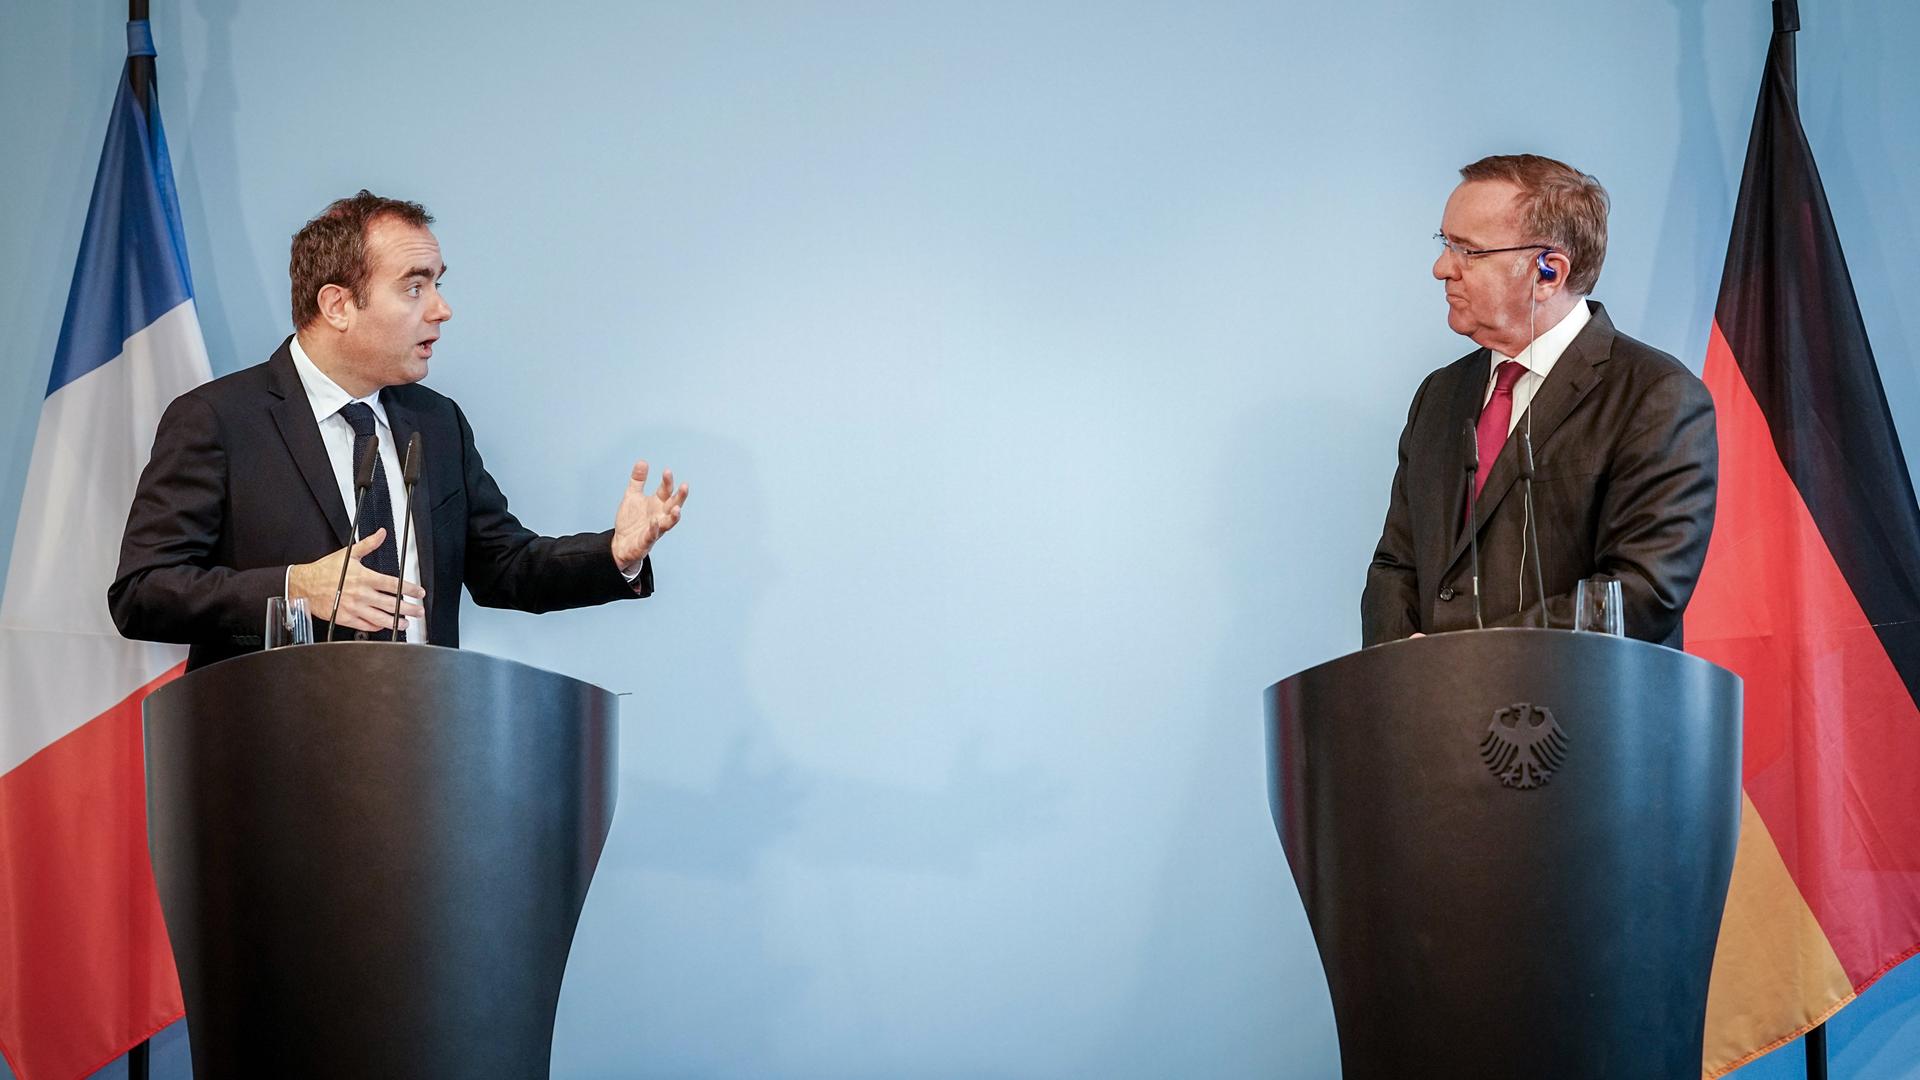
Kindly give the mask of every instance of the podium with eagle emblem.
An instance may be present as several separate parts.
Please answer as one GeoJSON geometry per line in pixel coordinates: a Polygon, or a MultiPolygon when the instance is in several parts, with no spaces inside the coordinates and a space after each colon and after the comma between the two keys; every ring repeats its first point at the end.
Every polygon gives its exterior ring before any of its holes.
{"type": "Polygon", "coordinates": [[[1741,816],[1741,685],[1737,675],[1683,652],[1623,637],[1542,629],[1491,629],[1404,640],[1353,653],[1294,675],[1266,691],[1270,808],[1326,970],[1346,1077],[1696,1077],[1700,1074],[1708,982],[1741,816]]]}

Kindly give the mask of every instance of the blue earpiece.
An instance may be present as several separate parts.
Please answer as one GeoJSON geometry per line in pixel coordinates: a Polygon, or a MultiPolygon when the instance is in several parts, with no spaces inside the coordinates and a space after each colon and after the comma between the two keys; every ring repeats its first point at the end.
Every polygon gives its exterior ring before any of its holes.
{"type": "Polygon", "coordinates": [[[1537,263],[1539,278],[1542,282],[1551,282],[1556,280],[1558,272],[1547,260],[1548,252],[1542,251],[1537,258],[1537,263]]]}

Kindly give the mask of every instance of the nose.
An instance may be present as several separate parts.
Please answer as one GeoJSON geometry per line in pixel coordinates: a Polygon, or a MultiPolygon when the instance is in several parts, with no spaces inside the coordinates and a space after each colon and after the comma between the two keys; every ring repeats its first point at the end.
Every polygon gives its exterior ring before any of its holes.
{"type": "Polygon", "coordinates": [[[442,323],[451,319],[452,315],[451,309],[442,295],[436,289],[435,296],[436,305],[429,313],[428,320],[434,323],[442,323]]]}
{"type": "Polygon", "coordinates": [[[1457,261],[1448,249],[1442,246],[1432,267],[1432,276],[1439,280],[1447,280],[1457,276],[1457,261]]]}

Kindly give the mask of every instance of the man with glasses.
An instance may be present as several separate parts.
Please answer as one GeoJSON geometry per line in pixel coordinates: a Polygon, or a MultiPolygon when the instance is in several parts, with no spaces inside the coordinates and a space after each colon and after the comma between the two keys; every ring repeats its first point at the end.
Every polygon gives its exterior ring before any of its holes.
{"type": "Polygon", "coordinates": [[[1478,594],[1485,625],[1540,625],[1571,628],[1575,587],[1584,578],[1612,578],[1621,581],[1628,635],[1679,648],[1683,613],[1703,565],[1714,514],[1717,462],[1713,407],[1705,386],[1674,358],[1616,331],[1603,306],[1588,299],[1605,259],[1608,195],[1596,180],[1562,163],[1534,155],[1491,156],[1467,166],[1445,207],[1432,274],[1445,286],[1449,326],[1481,347],[1427,377],[1414,398],[1403,433],[1383,532],[1368,572],[1362,603],[1363,643],[1369,646],[1420,634],[1472,628],[1476,621],[1471,550],[1477,541],[1481,565],[1478,594]],[[1532,511],[1539,547],[1532,546],[1522,477],[1529,438],[1534,468],[1532,511]]]}

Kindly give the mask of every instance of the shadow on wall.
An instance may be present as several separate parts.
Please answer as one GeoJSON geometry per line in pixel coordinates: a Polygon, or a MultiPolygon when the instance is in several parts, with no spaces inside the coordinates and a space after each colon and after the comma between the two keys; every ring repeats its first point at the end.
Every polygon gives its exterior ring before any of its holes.
{"type": "MultiPolygon", "coordinates": [[[[624,692],[620,807],[589,898],[571,959],[556,1037],[556,1076],[718,1075],[748,1060],[777,1070],[808,998],[823,993],[819,972],[794,941],[796,868],[819,888],[841,888],[837,875],[808,873],[822,868],[873,867],[904,874],[970,876],[987,850],[1047,825],[1056,798],[1037,769],[997,771],[984,765],[978,750],[963,751],[938,786],[911,786],[851,776],[800,761],[786,748],[800,724],[834,725],[835,717],[783,717],[754,693],[746,666],[755,615],[774,585],[782,559],[767,549],[766,501],[755,460],[741,443],[708,432],[650,430],[647,449],[695,484],[683,529],[697,530],[697,542],[677,534],[662,542],[661,589],[637,634],[629,604],[565,615],[587,624],[519,651],[538,664],[541,650],[567,651],[551,660],[578,668],[579,654],[557,639],[622,639],[644,655],[618,674],[582,672],[624,692]]],[[[632,447],[632,436],[619,432],[590,457],[601,464],[575,472],[593,484],[632,447]]],[[[803,928],[815,945],[859,938],[858,928],[836,925],[803,928]]],[[[591,489],[583,487],[574,504],[592,505],[591,489]]]]}
{"type": "MultiPolygon", "coordinates": [[[[249,253],[258,250],[239,213],[227,212],[239,202],[221,194],[239,192],[242,182],[235,118],[239,109],[235,51],[229,26],[238,14],[239,0],[199,0],[192,6],[207,26],[198,94],[180,119],[189,125],[182,143],[190,144],[192,152],[174,158],[190,257],[199,257],[193,264],[196,308],[215,376],[264,360],[279,340],[235,340],[242,327],[249,335],[262,324],[279,328],[289,321],[287,296],[268,293],[265,281],[279,279],[252,273],[250,265],[234,267],[231,272],[215,272],[213,253],[249,253]]],[[[178,4],[160,6],[161,50],[185,39],[178,4]]]]}
{"type": "Polygon", "coordinates": [[[1645,307],[1648,325],[1686,326],[1684,339],[1662,344],[1696,372],[1702,367],[1726,252],[1734,192],[1726,173],[1707,77],[1703,0],[1669,0],[1677,13],[1678,58],[1674,74],[1680,128],[1664,216],[1651,261],[1654,265],[1645,307]]]}
{"type": "MultiPolygon", "coordinates": [[[[1046,823],[1051,804],[1040,769],[995,771],[983,766],[979,740],[966,746],[938,788],[903,786],[843,775],[799,763],[783,749],[768,717],[751,693],[742,661],[749,652],[752,616],[768,590],[780,557],[766,549],[765,503],[754,464],[742,443],[708,433],[650,431],[645,440],[663,450],[659,460],[685,462],[678,474],[700,484],[699,499],[689,501],[689,521],[698,520],[699,538],[671,551],[672,591],[699,600],[692,618],[676,619],[645,668],[665,679],[698,679],[680,699],[698,705],[699,715],[639,717],[652,731],[634,733],[642,746],[667,727],[723,734],[726,748],[705,784],[693,788],[647,777],[632,794],[645,819],[631,849],[634,865],[714,877],[739,876],[772,844],[822,865],[870,866],[904,871],[968,874],[990,842],[1046,823]]],[[[625,435],[609,440],[595,460],[617,460],[632,442],[625,435]]],[[[581,493],[581,505],[591,504],[591,488],[581,493]]]]}
{"type": "MultiPolygon", "coordinates": [[[[1221,631],[1208,695],[1194,702],[1193,724],[1204,729],[1184,798],[1175,806],[1177,842],[1161,870],[1156,902],[1141,945],[1140,984],[1119,1010],[1110,1056],[1088,1061],[1083,1076],[1331,1076],[1339,1071],[1330,999],[1302,908],[1269,814],[1263,696],[1267,684],[1292,673],[1274,668],[1285,657],[1307,657],[1315,664],[1358,646],[1359,594],[1378,525],[1356,529],[1336,518],[1346,513],[1373,524],[1385,507],[1386,485],[1354,495],[1350,470],[1300,468],[1285,463],[1313,460],[1313,450],[1289,442],[1288,432],[1367,432],[1377,416],[1360,416],[1351,400],[1295,397],[1243,412],[1210,475],[1229,478],[1212,509],[1213,559],[1223,594],[1234,598],[1230,622],[1221,631]],[[1273,559],[1274,529],[1297,528],[1310,507],[1329,537],[1366,536],[1351,552],[1352,575],[1336,581],[1305,582],[1273,559]]],[[[1415,387],[1381,388],[1384,415],[1400,416],[1415,387]]],[[[1366,458],[1366,448],[1323,447],[1341,457],[1366,458]]]]}
{"type": "MultiPolygon", "coordinates": [[[[1900,194],[1898,181],[1888,175],[1889,165],[1897,160],[1881,137],[1885,125],[1866,118],[1900,117],[1902,104],[1886,100],[1880,52],[1872,49],[1853,49],[1846,52],[1845,79],[1836,79],[1835,93],[1816,108],[1802,95],[1802,112],[1820,169],[1821,181],[1834,208],[1852,283],[1864,311],[1899,311],[1910,294],[1910,284],[1898,277],[1887,251],[1887,238],[1908,247],[1917,233],[1909,203],[1900,194]],[[1849,210],[1872,207],[1873,227],[1847,229],[1844,223],[1849,210]],[[1870,101],[1857,100],[1871,92],[1870,101]],[[1824,138],[1830,132],[1843,137],[1824,138]]],[[[1866,330],[1888,401],[1901,404],[1920,403],[1920,371],[1900,319],[1869,320],[1866,330]]],[[[1875,41],[1888,31],[1876,6],[1862,5],[1856,10],[1836,14],[1843,24],[1828,31],[1841,41],[1875,41]]],[[[1920,430],[1910,421],[1902,444],[1910,472],[1920,457],[1920,430]]],[[[1893,413],[1914,415],[1914,410],[1895,407],[1893,413]]]]}
{"type": "MultiPolygon", "coordinates": [[[[18,364],[25,372],[10,372],[6,386],[19,388],[0,409],[0,462],[10,463],[6,476],[0,476],[0,595],[4,590],[4,579],[48,381],[58,341],[61,320],[29,317],[30,304],[43,304],[64,312],[80,246],[79,223],[84,222],[116,83],[107,83],[94,92],[74,95],[74,105],[62,128],[90,134],[84,151],[72,153],[69,167],[47,169],[32,226],[22,230],[31,239],[22,270],[29,270],[40,295],[30,300],[19,294],[10,298],[20,317],[9,324],[10,336],[19,335],[19,352],[10,354],[9,365],[18,364]]],[[[77,29],[67,40],[67,71],[90,71],[101,68],[97,36],[77,29]]],[[[18,205],[30,205],[25,192],[19,192],[18,205]]]]}

